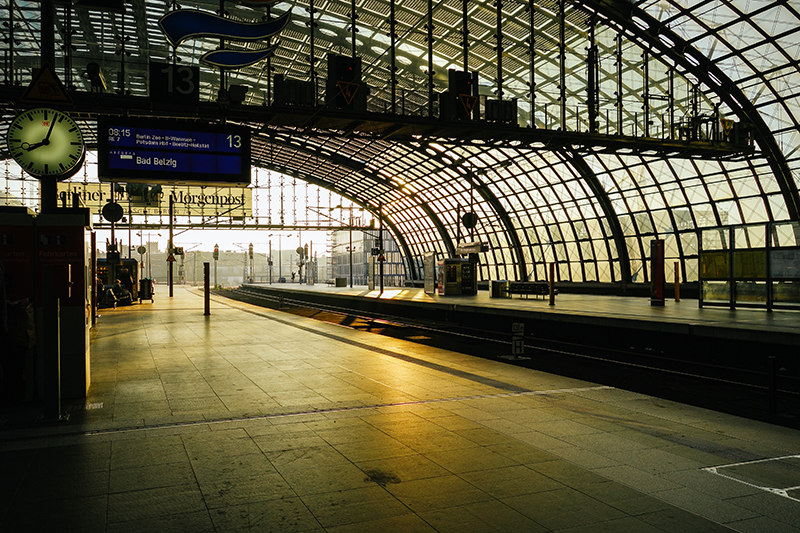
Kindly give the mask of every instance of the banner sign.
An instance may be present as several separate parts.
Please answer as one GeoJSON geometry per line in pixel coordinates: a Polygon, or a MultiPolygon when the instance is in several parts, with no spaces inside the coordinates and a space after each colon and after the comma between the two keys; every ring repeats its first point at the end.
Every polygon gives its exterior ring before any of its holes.
{"type": "Polygon", "coordinates": [[[59,204],[65,200],[67,205],[71,207],[73,194],[78,193],[84,204],[93,213],[100,213],[113,195],[113,200],[122,206],[125,215],[168,215],[170,194],[174,196],[173,212],[175,216],[214,216],[242,218],[252,217],[252,189],[243,188],[204,186],[181,186],[133,184],[115,184],[59,182],[58,187],[59,204]]]}

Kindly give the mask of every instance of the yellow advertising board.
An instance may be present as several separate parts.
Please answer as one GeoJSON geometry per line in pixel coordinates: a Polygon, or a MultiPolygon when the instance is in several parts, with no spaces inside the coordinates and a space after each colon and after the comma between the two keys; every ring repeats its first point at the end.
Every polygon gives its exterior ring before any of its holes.
{"type": "Polygon", "coordinates": [[[151,186],[139,184],[84,183],[58,182],[59,203],[64,201],[71,207],[73,194],[77,193],[85,205],[94,213],[101,213],[103,207],[112,199],[123,207],[125,215],[168,215],[170,194],[174,197],[173,208],[174,216],[211,216],[247,218],[252,216],[252,190],[248,188],[203,186],[151,186]]]}
{"type": "Polygon", "coordinates": [[[734,278],[738,279],[742,278],[749,279],[766,279],[766,250],[756,250],[754,251],[749,250],[745,251],[734,251],[734,278]]]}
{"type": "Polygon", "coordinates": [[[728,262],[729,256],[728,252],[701,252],[700,258],[701,275],[703,279],[725,279],[730,277],[729,266],[728,262]]]}

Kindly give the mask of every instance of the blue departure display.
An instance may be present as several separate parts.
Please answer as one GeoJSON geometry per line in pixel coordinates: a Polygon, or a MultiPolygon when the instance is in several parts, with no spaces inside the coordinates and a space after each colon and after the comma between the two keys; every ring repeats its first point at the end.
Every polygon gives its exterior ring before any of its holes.
{"type": "Polygon", "coordinates": [[[98,121],[98,165],[100,181],[144,181],[148,183],[180,183],[206,185],[216,184],[232,186],[247,186],[250,182],[250,145],[249,130],[237,126],[171,122],[152,120],[107,119],[98,121]]]}

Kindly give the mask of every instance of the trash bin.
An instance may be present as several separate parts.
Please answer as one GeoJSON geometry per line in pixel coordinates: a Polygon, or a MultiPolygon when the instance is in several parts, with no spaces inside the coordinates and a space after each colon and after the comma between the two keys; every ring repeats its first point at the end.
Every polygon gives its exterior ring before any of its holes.
{"type": "Polygon", "coordinates": [[[346,287],[347,285],[347,278],[343,277],[337,277],[335,280],[335,286],[338,287],[346,287]]]}
{"type": "Polygon", "coordinates": [[[139,285],[138,298],[140,303],[146,299],[150,299],[152,304],[154,299],[153,294],[153,282],[152,278],[141,278],[139,281],[139,285]]]}
{"type": "Polygon", "coordinates": [[[491,280],[491,287],[490,298],[506,298],[510,297],[509,292],[509,282],[506,280],[491,280]]]}

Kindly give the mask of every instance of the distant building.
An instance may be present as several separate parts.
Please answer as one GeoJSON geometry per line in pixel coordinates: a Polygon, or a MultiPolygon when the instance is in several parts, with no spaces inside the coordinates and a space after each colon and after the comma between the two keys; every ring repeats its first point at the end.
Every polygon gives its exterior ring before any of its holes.
{"type": "MultiPolygon", "coordinates": [[[[295,272],[295,284],[300,282],[298,266],[299,258],[296,250],[273,250],[273,264],[270,271],[266,253],[254,253],[252,265],[247,251],[220,250],[219,259],[214,261],[212,251],[186,251],[183,256],[176,256],[173,268],[173,284],[199,285],[203,283],[204,270],[203,263],[208,262],[210,266],[210,281],[212,285],[235,286],[250,282],[259,283],[279,283],[279,274],[288,283],[292,282],[291,272],[295,272]]],[[[152,243],[150,254],[146,253],[140,255],[135,250],[131,252],[131,257],[140,261],[139,277],[152,277],[159,285],[168,283],[169,262],[167,262],[168,254],[163,251],[158,251],[156,243],[152,243]]],[[[307,282],[306,273],[310,270],[315,283],[324,283],[328,258],[323,256],[303,266],[303,283],[307,282]]],[[[105,258],[105,251],[97,250],[98,258],[105,258]]],[[[126,248],[123,257],[129,257],[126,248]]]]}
{"type": "MultiPolygon", "coordinates": [[[[350,283],[351,263],[351,247],[352,249],[352,285],[368,286],[368,278],[369,260],[373,249],[380,249],[377,230],[364,231],[356,230],[352,231],[352,236],[349,230],[333,231],[332,238],[331,273],[333,278],[346,278],[350,283]]],[[[383,274],[384,286],[395,287],[403,287],[405,280],[405,269],[402,256],[397,245],[388,232],[383,231],[383,247],[384,253],[383,274]]],[[[376,285],[379,271],[378,257],[376,255],[374,265],[376,280],[376,285]]]]}

